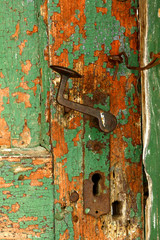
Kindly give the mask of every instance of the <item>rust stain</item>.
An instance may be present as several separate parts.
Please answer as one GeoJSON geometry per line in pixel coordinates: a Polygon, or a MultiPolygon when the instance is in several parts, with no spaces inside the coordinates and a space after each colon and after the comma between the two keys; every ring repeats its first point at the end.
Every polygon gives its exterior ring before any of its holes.
{"type": "Polygon", "coordinates": [[[14,39],[16,42],[18,40],[20,32],[20,23],[18,22],[16,26],[16,30],[14,34],[11,36],[11,39],[14,39]]]}
{"type": "Polygon", "coordinates": [[[31,31],[28,30],[26,31],[27,35],[31,35],[30,36],[34,33],[38,32],[38,26],[34,25],[33,30],[31,31]]]}
{"type": "Polygon", "coordinates": [[[20,50],[20,53],[18,54],[22,55],[23,49],[25,47],[25,43],[29,41],[25,40],[19,45],[18,46],[20,50]]]}
{"type": "Polygon", "coordinates": [[[102,150],[105,148],[105,144],[95,140],[93,140],[95,141],[89,140],[86,146],[88,149],[96,153],[102,154],[102,150]]]}
{"type": "Polygon", "coordinates": [[[17,97],[17,96],[19,97],[15,100],[17,103],[21,103],[24,102],[25,106],[25,108],[30,108],[31,106],[29,99],[30,99],[30,95],[26,93],[20,92],[16,92],[12,94],[13,97],[17,97]]]}
{"type": "Polygon", "coordinates": [[[12,145],[15,147],[26,147],[30,144],[31,140],[31,135],[30,130],[27,125],[27,120],[25,120],[25,122],[24,126],[23,131],[20,135],[20,140],[13,139],[12,141],[12,145]]]}
{"type": "Polygon", "coordinates": [[[31,70],[32,65],[30,60],[26,60],[26,64],[22,63],[21,65],[22,69],[22,73],[23,72],[28,75],[30,70],[31,70]]]}
{"type": "Polygon", "coordinates": [[[96,218],[105,214],[109,214],[110,210],[110,193],[109,188],[105,186],[105,174],[99,171],[95,171],[97,172],[90,173],[89,179],[85,179],[84,181],[83,190],[84,209],[85,209],[89,208],[90,210],[88,214],[95,217],[96,218]],[[99,194],[95,195],[93,192],[93,185],[94,185],[92,177],[95,175],[93,174],[99,174],[101,177],[99,181],[100,189],[100,190],[99,194]]]}
{"type": "Polygon", "coordinates": [[[19,210],[20,206],[17,202],[11,206],[11,211],[8,213],[15,213],[19,210]]]}

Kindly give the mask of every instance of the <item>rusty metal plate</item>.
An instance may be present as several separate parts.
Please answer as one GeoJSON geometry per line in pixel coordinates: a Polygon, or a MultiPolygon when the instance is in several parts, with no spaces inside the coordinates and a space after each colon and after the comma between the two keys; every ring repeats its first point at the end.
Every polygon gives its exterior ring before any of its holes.
{"type": "Polygon", "coordinates": [[[89,179],[84,180],[84,190],[83,194],[84,200],[84,213],[87,214],[91,215],[96,218],[100,217],[102,215],[108,214],[110,210],[110,199],[109,188],[105,186],[105,177],[104,173],[100,172],[101,171],[97,171],[90,174],[89,179]],[[97,184],[97,187],[94,187],[95,184],[97,184]],[[99,182],[98,180],[99,177],[99,182]]]}

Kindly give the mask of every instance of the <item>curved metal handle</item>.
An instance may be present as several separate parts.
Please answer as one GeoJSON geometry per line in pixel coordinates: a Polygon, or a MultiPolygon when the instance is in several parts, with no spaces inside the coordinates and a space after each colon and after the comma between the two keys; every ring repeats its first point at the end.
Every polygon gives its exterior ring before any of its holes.
{"type": "Polygon", "coordinates": [[[82,78],[82,76],[74,70],[59,66],[55,65],[53,65],[49,67],[61,75],[61,79],[59,89],[57,95],[57,102],[62,105],[71,109],[78,111],[82,113],[96,117],[99,121],[99,126],[102,131],[106,132],[110,132],[114,130],[117,124],[117,122],[116,117],[112,114],[108,112],[105,112],[99,109],[97,109],[71,101],[68,100],[63,97],[64,92],[68,78],[82,78]]]}

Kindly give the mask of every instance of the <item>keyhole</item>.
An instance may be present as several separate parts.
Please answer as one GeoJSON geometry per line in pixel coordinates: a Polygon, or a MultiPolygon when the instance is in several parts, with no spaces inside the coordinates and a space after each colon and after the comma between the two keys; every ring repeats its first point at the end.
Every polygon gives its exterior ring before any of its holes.
{"type": "Polygon", "coordinates": [[[99,195],[100,191],[100,189],[99,182],[101,178],[101,175],[97,173],[96,173],[92,176],[92,180],[94,184],[93,187],[93,195],[95,196],[99,195]]]}

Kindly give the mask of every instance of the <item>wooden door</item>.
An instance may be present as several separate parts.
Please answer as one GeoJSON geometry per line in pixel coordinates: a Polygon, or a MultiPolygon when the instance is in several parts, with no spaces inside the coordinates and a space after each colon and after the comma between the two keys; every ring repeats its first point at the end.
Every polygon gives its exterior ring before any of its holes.
{"type": "Polygon", "coordinates": [[[139,54],[138,47],[138,1],[126,1],[84,0],[80,1],[74,0],[51,1],[45,1],[43,9],[48,9],[48,22],[49,44],[49,59],[50,65],[56,65],[72,69],[83,75],[83,79],[69,79],[64,94],[65,99],[96,108],[111,112],[117,119],[117,127],[112,133],[105,133],[100,130],[96,119],[64,107],[57,103],[56,98],[60,80],[60,75],[55,72],[52,83],[52,117],[51,122],[52,142],[54,161],[54,183],[55,189],[54,193],[55,215],[55,239],[143,239],[144,230],[143,215],[143,176],[141,156],[142,152],[141,137],[141,103],[139,75],[138,71],[128,70],[124,63],[120,64],[116,78],[114,79],[115,66],[109,60],[109,55],[117,55],[124,50],[129,58],[129,64],[137,67],[139,54]],[[99,206],[95,203],[101,193],[105,199],[99,202],[99,206]],[[97,189],[93,190],[96,183],[97,189]]]}
{"type": "Polygon", "coordinates": [[[1,228],[0,239],[73,239],[107,239],[144,239],[143,202],[143,184],[141,130],[141,112],[140,105],[141,101],[139,75],[138,71],[128,70],[124,63],[120,64],[116,77],[114,80],[115,66],[109,59],[109,55],[115,55],[124,50],[129,58],[129,65],[138,66],[138,17],[137,13],[138,1],[75,0],[37,0],[11,1],[3,0],[1,4],[1,65],[0,76],[1,84],[0,88],[1,94],[0,104],[1,116],[0,122],[1,166],[1,228]],[[83,75],[83,79],[69,79],[64,95],[69,100],[111,113],[117,118],[117,126],[113,132],[107,133],[101,131],[96,119],[90,116],[65,108],[57,103],[56,98],[61,76],[49,69],[49,65],[57,65],[70,68],[83,75]],[[95,202],[102,193],[105,201],[103,209],[99,210],[101,203],[94,208],[88,204],[95,202]],[[86,195],[87,190],[91,195],[89,199],[86,195]],[[93,189],[94,183],[97,187],[93,189]]]}

